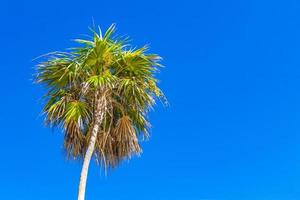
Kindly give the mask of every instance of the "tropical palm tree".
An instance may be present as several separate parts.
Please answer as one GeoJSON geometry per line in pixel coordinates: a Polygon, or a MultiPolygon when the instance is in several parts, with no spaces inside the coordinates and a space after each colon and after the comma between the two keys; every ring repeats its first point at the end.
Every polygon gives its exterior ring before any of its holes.
{"type": "Polygon", "coordinates": [[[111,25],[103,36],[100,30],[92,29],[93,35],[90,40],[78,39],[74,41],[80,43],[79,47],[71,49],[67,52],[55,52],[44,55],[44,60],[37,65],[37,82],[46,86],[47,90],[44,111],[47,125],[63,128],[64,136],[64,146],[69,157],[78,158],[83,158],[83,162],[78,191],[78,200],[84,200],[89,165],[93,155],[97,162],[106,168],[114,167],[121,161],[141,152],[139,141],[140,135],[147,137],[150,124],[147,119],[147,112],[154,104],[157,97],[164,100],[164,95],[157,85],[157,80],[154,75],[158,72],[159,63],[161,59],[158,55],[146,53],[147,47],[133,48],[128,44],[128,40],[114,36],[115,25],[111,25]]]}

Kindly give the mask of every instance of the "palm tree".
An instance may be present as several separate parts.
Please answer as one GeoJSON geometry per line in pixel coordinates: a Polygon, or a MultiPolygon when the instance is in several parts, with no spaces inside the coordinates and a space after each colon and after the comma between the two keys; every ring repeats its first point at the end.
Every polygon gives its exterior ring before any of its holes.
{"type": "Polygon", "coordinates": [[[132,155],[141,153],[139,142],[140,136],[148,137],[148,130],[150,125],[147,119],[147,112],[154,104],[157,97],[164,100],[164,95],[157,85],[157,80],[154,76],[158,71],[160,57],[154,54],[146,54],[147,46],[136,49],[127,44],[129,40],[114,36],[115,25],[111,25],[103,36],[100,30],[92,29],[93,35],[89,40],[77,39],[76,42],[80,43],[79,47],[71,49],[67,52],[55,52],[44,55],[45,60],[37,65],[37,82],[46,86],[47,90],[44,111],[47,125],[63,128],[64,136],[64,146],[69,157],[78,158],[83,158],[83,162],[78,191],[78,200],[84,200],[89,165],[92,157],[106,169],[114,167],[124,159],[129,159],[132,155]]]}

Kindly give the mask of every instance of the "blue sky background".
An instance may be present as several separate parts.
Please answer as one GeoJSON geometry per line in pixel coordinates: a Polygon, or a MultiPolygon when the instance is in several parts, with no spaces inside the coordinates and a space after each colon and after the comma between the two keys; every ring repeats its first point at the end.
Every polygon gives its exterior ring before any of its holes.
{"type": "Polygon", "coordinates": [[[152,52],[159,53],[164,59],[163,63],[166,67],[160,73],[161,85],[167,96],[171,106],[165,110],[160,104],[150,116],[153,125],[151,140],[143,143],[144,151],[142,157],[123,163],[117,170],[111,171],[106,178],[96,165],[92,163],[87,188],[87,200],[97,199],[122,200],[294,200],[300,199],[300,16],[300,2],[296,0],[275,1],[265,0],[240,1],[236,0],[162,1],[157,0],[147,1],[99,1],[54,1],[1,1],[0,6],[1,41],[0,56],[1,111],[0,120],[1,129],[0,150],[1,154],[0,173],[0,199],[11,200],[68,200],[76,199],[78,182],[81,165],[80,161],[67,161],[62,147],[62,134],[58,131],[53,131],[43,126],[43,118],[39,116],[42,105],[40,99],[44,91],[41,87],[32,84],[33,58],[49,51],[62,50],[74,45],[70,40],[88,32],[87,27],[92,24],[92,18],[105,29],[113,22],[117,23],[119,34],[132,36],[134,45],[150,44],[152,52]]]}

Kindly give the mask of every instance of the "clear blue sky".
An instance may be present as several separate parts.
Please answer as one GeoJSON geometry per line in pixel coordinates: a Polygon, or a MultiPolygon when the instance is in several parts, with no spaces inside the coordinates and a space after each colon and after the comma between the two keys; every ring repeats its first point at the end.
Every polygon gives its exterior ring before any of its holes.
{"type": "Polygon", "coordinates": [[[151,140],[143,143],[144,151],[143,156],[124,163],[116,170],[111,171],[106,178],[94,163],[91,168],[87,189],[87,200],[102,199],[113,200],[300,200],[300,24],[300,1],[253,0],[245,1],[232,0],[166,1],[155,0],[149,1],[103,1],[99,0],[89,1],[28,1],[6,2],[2,1],[0,5],[1,42],[0,55],[1,113],[0,118],[1,130],[0,149],[1,155],[0,174],[0,199],[11,200],[69,200],[76,199],[78,181],[81,165],[80,161],[67,161],[62,147],[62,134],[58,131],[52,131],[42,125],[43,119],[39,114],[42,107],[40,98],[44,92],[41,87],[32,84],[33,64],[32,59],[46,52],[64,49],[74,45],[70,40],[88,32],[87,27],[92,24],[92,18],[105,29],[113,22],[117,23],[118,33],[132,36],[134,45],[150,44],[153,52],[159,53],[164,59],[163,63],[166,67],[160,73],[161,85],[167,96],[171,106],[165,110],[160,104],[150,116],[153,125],[151,140]]]}

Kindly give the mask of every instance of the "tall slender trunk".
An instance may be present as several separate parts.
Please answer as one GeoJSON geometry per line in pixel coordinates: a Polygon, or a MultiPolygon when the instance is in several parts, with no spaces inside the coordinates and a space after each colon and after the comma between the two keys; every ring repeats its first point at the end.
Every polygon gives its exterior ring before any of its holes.
{"type": "Polygon", "coordinates": [[[84,158],[84,160],[81,172],[79,185],[78,192],[78,200],[83,200],[85,199],[85,195],[86,185],[88,173],[89,165],[95,148],[95,144],[97,139],[99,128],[103,120],[105,109],[105,102],[104,97],[100,98],[99,97],[99,93],[97,90],[95,95],[96,97],[96,105],[95,114],[94,112],[95,118],[94,125],[92,131],[90,140],[84,158]]]}

